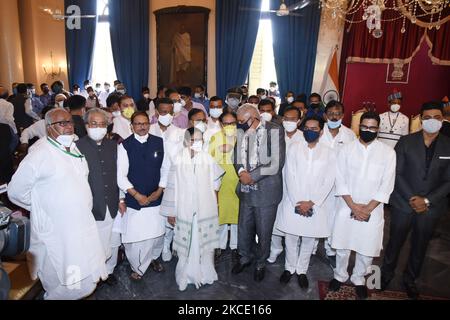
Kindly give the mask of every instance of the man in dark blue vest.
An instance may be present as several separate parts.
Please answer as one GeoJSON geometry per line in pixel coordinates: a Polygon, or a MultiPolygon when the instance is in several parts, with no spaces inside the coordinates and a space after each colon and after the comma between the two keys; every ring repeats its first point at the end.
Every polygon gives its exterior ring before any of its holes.
{"type": "Polygon", "coordinates": [[[169,160],[164,155],[163,139],[149,134],[150,123],[148,114],[144,112],[135,112],[131,118],[131,123],[133,134],[118,147],[118,186],[126,194],[125,199],[127,210],[122,220],[122,241],[124,245],[127,258],[133,271],[131,277],[135,280],[140,280],[150,265],[155,271],[160,272],[164,270],[162,266],[157,260],[162,253],[165,228],[165,218],[159,214],[163,191],[166,186],[168,173],[170,169],[169,160]]]}

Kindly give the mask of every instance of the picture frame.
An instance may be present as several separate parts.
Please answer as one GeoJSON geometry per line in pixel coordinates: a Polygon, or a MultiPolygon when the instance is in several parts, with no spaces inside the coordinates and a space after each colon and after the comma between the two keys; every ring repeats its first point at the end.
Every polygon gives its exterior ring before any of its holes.
{"type": "Polygon", "coordinates": [[[391,64],[387,65],[386,79],[386,83],[408,84],[409,81],[410,63],[403,64],[401,63],[395,63],[391,64]]]}
{"type": "Polygon", "coordinates": [[[204,7],[194,6],[178,6],[161,9],[154,12],[156,17],[157,45],[157,78],[158,86],[163,86],[176,88],[184,86],[193,88],[198,85],[206,85],[207,81],[207,69],[208,63],[207,59],[208,45],[208,24],[210,9],[204,7]]]}

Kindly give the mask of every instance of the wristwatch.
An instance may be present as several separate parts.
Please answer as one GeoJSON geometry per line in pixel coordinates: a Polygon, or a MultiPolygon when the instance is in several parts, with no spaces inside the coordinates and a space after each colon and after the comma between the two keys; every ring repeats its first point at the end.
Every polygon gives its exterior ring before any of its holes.
{"type": "Polygon", "coordinates": [[[428,208],[430,205],[430,201],[426,198],[424,198],[424,201],[428,208]]]}
{"type": "Polygon", "coordinates": [[[120,203],[125,203],[125,200],[124,199],[120,199],[119,202],[120,203]]]}

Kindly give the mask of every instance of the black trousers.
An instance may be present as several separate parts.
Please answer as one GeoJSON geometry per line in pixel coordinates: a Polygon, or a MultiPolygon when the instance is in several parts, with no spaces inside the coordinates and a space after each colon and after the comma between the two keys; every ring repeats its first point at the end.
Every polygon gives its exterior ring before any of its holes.
{"type": "Polygon", "coordinates": [[[413,282],[419,277],[429,242],[432,236],[441,215],[431,209],[426,213],[422,214],[418,214],[413,211],[409,212],[402,211],[392,206],[391,208],[389,240],[385,252],[382,268],[383,275],[388,279],[393,278],[401,250],[410,231],[411,231],[411,246],[406,268],[403,274],[403,279],[409,283],[413,282]]]}
{"type": "Polygon", "coordinates": [[[246,205],[245,201],[241,201],[240,206],[238,228],[238,250],[241,257],[240,260],[242,264],[256,260],[256,266],[260,268],[264,267],[270,254],[270,250],[273,227],[275,221],[278,205],[276,205],[265,207],[252,207],[246,205]],[[256,243],[256,234],[258,237],[258,243],[256,243]]]}

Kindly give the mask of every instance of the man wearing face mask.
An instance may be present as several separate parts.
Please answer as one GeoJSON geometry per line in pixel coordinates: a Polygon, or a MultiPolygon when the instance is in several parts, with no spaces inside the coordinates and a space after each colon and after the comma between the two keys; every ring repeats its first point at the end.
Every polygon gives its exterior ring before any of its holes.
{"type": "Polygon", "coordinates": [[[59,94],[57,94],[54,98],[55,102],[54,106],[55,108],[59,108],[63,109],[64,108],[64,104],[67,99],[66,95],[65,95],[61,93],[59,94]]]}
{"type": "Polygon", "coordinates": [[[202,110],[205,114],[208,114],[205,107],[200,103],[199,103],[192,101],[191,97],[192,93],[192,89],[188,87],[180,87],[178,91],[180,94],[181,99],[186,103],[184,103],[184,107],[188,112],[190,111],[194,108],[202,110]]]}
{"type": "Polygon", "coordinates": [[[405,136],[400,139],[395,148],[397,156],[397,168],[395,188],[390,200],[391,208],[390,233],[382,267],[381,290],[386,289],[394,276],[399,255],[410,230],[411,232],[411,243],[409,256],[406,268],[403,272],[403,284],[409,297],[417,300],[419,293],[415,281],[419,278],[428,245],[439,220],[447,212],[447,196],[450,192],[450,139],[439,132],[443,122],[442,106],[440,102],[429,102],[422,105],[421,112],[422,130],[416,133],[405,136]]]}
{"type": "Polygon", "coordinates": [[[317,93],[312,93],[309,98],[309,106],[306,113],[306,117],[307,117],[315,115],[319,117],[323,117],[324,112],[323,107],[322,100],[321,96],[317,93]]]}
{"type": "Polygon", "coordinates": [[[118,171],[117,179],[119,188],[126,194],[125,199],[127,210],[124,216],[126,228],[122,233],[122,242],[124,243],[126,255],[133,271],[131,275],[132,280],[141,280],[149,266],[156,272],[161,272],[165,269],[157,260],[162,253],[166,220],[160,213],[160,206],[164,189],[166,185],[170,167],[164,147],[163,139],[149,134],[150,122],[146,112],[136,112],[131,118],[131,123],[134,133],[118,146],[118,161],[117,165],[118,171]]]}
{"type": "Polygon", "coordinates": [[[27,90],[28,96],[31,101],[31,104],[33,112],[38,115],[41,114],[42,109],[46,106],[42,104],[42,103],[38,96],[37,97],[36,92],[34,84],[30,83],[28,83],[27,86],[27,90]]]}
{"type": "Polygon", "coordinates": [[[33,232],[31,237],[30,254],[29,266],[32,279],[39,278],[45,291],[44,299],[49,300],[57,299],[62,300],[80,299],[89,295],[94,291],[99,280],[107,278],[106,259],[92,211],[92,195],[88,180],[89,169],[86,160],[74,143],[74,131],[71,116],[67,111],[60,109],[53,109],[46,114],[47,136],[40,139],[39,146],[23,160],[8,186],[8,196],[11,201],[31,212],[33,216],[31,223],[33,232]]]}
{"type": "Polygon", "coordinates": [[[44,106],[47,106],[51,104],[52,92],[51,94],[50,89],[47,83],[42,83],[40,86],[41,91],[42,93],[39,97],[41,101],[44,106]]]}
{"type": "Polygon", "coordinates": [[[378,257],[382,248],[384,225],[384,204],[388,204],[390,195],[394,188],[395,177],[396,157],[394,150],[377,139],[380,119],[377,113],[367,112],[361,116],[360,129],[360,138],[344,145],[339,152],[336,170],[336,195],[338,199],[337,209],[333,229],[331,246],[336,249],[336,267],[334,271],[334,279],[330,282],[329,290],[334,292],[340,290],[342,284],[349,280],[348,267],[349,259],[352,251],[356,252],[356,260],[350,280],[354,284],[358,299],[367,299],[366,275],[372,263],[374,257],[378,257]]]}
{"type": "Polygon", "coordinates": [[[191,101],[202,104],[207,112],[208,114],[209,112],[210,101],[206,95],[206,90],[204,86],[203,85],[199,85],[194,88],[194,96],[191,101]]]}
{"type": "MultiPolygon", "coordinates": [[[[184,137],[185,130],[177,127],[173,124],[173,102],[168,98],[161,98],[157,100],[156,114],[157,118],[157,123],[151,124],[150,129],[150,134],[162,138],[164,142],[164,148],[167,154],[169,151],[174,152],[182,148],[182,144],[184,137]]],[[[172,259],[172,253],[170,248],[173,237],[173,226],[166,221],[164,240],[162,254],[163,261],[167,262],[172,259]]],[[[162,215],[167,216],[172,213],[171,211],[172,207],[165,204],[167,203],[171,203],[175,194],[173,184],[168,183],[164,192],[164,198],[161,204],[160,211],[162,215]]],[[[172,165],[169,174],[169,182],[174,173],[173,168],[172,165]]]]}
{"type": "Polygon", "coordinates": [[[120,96],[119,102],[119,106],[121,115],[113,118],[113,127],[112,132],[120,136],[123,141],[132,135],[131,124],[130,120],[133,115],[136,111],[136,107],[135,106],[134,101],[131,97],[124,95],[126,96],[120,96]]]}
{"type": "Polygon", "coordinates": [[[207,124],[208,122],[207,130],[204,135],[204,139],[206,144],[208,144],[212,136],[213,136],[218,132],[222,130],[221,124],[220,123],[219,118],[223,113],[223,102],[221,98],[216,96],[215,96],[211,98],[209,106],[210,117],[208,119],[207,124]]]}
{"type": "Polygon", "coordinates": [[[90,86],[91,88],[90,82],[89,80],[85,80],[83,83],[83,87],[81,91],[80,90],[80,95],[81,95],[87,99],[88,97],[88,92],[87,90],[90,86]]]}
{"type": "Polygon", "coordinates": [[[285,233],[286,253],[285,270],[280,278],[280,283],[287,284],[295,272],[298,277],[298,284],[303,289],[307,289],[309,285],[307,273],[316,238],[322,238],[330,235],[327,207],[324,205],[334,185],[336,157],[335,152],[327,146],[319,142],[319,138],[323,134],[324,122],[322,118],[314,116],[305,118],[304,131],[303,129],[304,140],[291,145],[287,152],[285,166],[283,170],[284,192],[277,216],[276,228],[285,233]],[[299,242],[301,242],[300,250],[298,250],[299,242]]]}
{"type": "Polygon", "coordinates": [[[237,87],[235,88],[231,88],[227,90],[227,94],[225,102],[227,106],[228,111],[232,112],[230,111],[236,112],[242,101],[242,96],[243,96],[241,88],[237,87]]]}
{"type": "Polygon", "coordinates": [[[281,103],[278,113],[279,116],[283,116],[284,114],[284,110],[293,103],[295,99],[295,95],[293,91],[288,91],[285,96],[285,101],[282,103],[281,103]]]}
{"type": "Polygon", "coordinates": [[[240,87],[242,94],[242,103],[247,103],[247,100],[249,96],[248,93],[248,87],[245,85],[244,85],[240,87]]]}
{"type": "MultiPolygon", "coordinates": [[[[285,111],[282,124],[283,124],[285,135],[286,151],[287,153],[291,145],[295,143],[304,141],[304,137],[302,132],[298,128],[301,118],[301,113],[299,109],[291,106],[284,110],[285,111]]],[[[275,263],[278,256],[283,252],[282,239],[286,234],[277,228],[281,202],[277,210],[277,215],[273,230],[271,242],[270,255],[267,261],[270,263],[275,263]]]]}
{"type": "Polygon", "coordinates": [[[58,80],[54,82],[53,82],[51,86],[51,90],[53,93],[52,97],[51,104],[55,104],[56,97],[60,94],[64,95],[67,98],[73,95],[64,89],[64,84],[62,81],[58,80]]]}
{"type": "Polygon", "coordinates": [[[122,215],[127,211],[123,195],[119,201],[119,189],[117,183],[117,145],[115,141],[106,139],[108,120],[106,112],[97,108],[89,110],[84,116],[85,126],[88,135],[75,142],[78,148],[86,158],[89,169],[88,181],[92,192],[93,200],[93,204],[92,213],[96,221],[100,238],[105,255],[107,271],[109,276],[105,283],[113,286],[117,281],[113,274],[114,269],[117,263],[118,251],[121,242],[120,233],[113,232],[113,224],[119,210],[122,215]]]}
{"type": "MultiPolygon", "coordinates": [[[[189,112],[188,116],[189,122],[189,127],[191,127],[195,128],[200,131],[203,135],[204,136],[208,128],[206,115],[202,110],[198,109],[193,109],[189,112]]],[[[206,142],[203,138],[203,144],[205,148],[205,150],[208,150],[208,146],[209,140],[207,141],[206,142]]]]}
{"type": "Polygon", "coordinates": [[[146,112],[149,111],[149,105],[151,101],[150,96],[150,89],[147,87],[143,87],[141,93],[142,91],[142,98],[138,101],[137,106],[137,110],[146,112]]]}
{"type": "MultiPolygon", "coordinates": [[[[353,131],[341,123],[344,117],[344,105],[337,101],[332,100],[325,106],[325,119],[327,120],[323,135],[321,137],[320,142],[335,150],[337,154],[344,145],[356,140],[356,136],[353,131]]],[[[325,204],[329,214],[329,223],[330,233],[333,226],[336,209],[336,199],[334,196],[335,189],[333,187],[332,196],[327,197],[325,204]]],[[[329,238],[324,240],[324,245],[327,257],[333,269],[336,267],[336,251],[330,246],[331,238],[329,238]]],[[[312,254],[316,253],[318,241],[317,240],[315,249],[312,254]]]]}
{"type": "MultiPolygon", "coordinates": [[[[174,113],[173,124],[182,129],[186,129],[188,126],[188,111],[184,108],[185,102],[177,91],[173,89],[168,89],[166,92],[166,97],[168,97],[171,101],[172,99],[174,109],[173,111],[174,113]]],[[[157,122],[157,118],[156,115],[154,115],[151,122],[152,124],[157,122]]]]}
{"type": "Polygon", "coordinates": [[[86,111],[86,100],[83,96],[79,95],[74,95],[67,100],[67,107],[72,116],[72,119],[74,123],[74,131],[76,135],[80,138],[86,137],[87,133],[85,125],[85,120],[84,122],[83,117],[86,111]]]}
{"type": "Polygon", "coordinates": [[[283,123],[282,117],[278,116],[275,112],[275,105],[272,100],[268,99],[264,99],[266,100],[261,100],[259,104],[258,103],[258,108],[262,119],[267,122],[273,122],[282,127],[283,123]]]}
{"type": "Polygon", "coordinates": [[[278,205],[282,197],[282,178],[281,174],[285,157],[285,141],[284,130],[275,123],[263,121],[256,107],[251,104],[245,104],[239,108],[237,113],[238,121],[238,141],[235,148],[236,160],[235,168],[239,176],[240,182],[237,187],[237,191],[240,201],[238,236],[238,248],[241,260],[233,266],[232,273],[236,274],[240,273],[247,267],[251,265],[252,261],[256,260],[256,267],[254,271],[254,280],[260,283],[264,278],[266,261],[270,254],[271,238],[278,205]],[[256,235],[259,239],[256,244],[256,235]],[[256,246],[256,255],[253,253],[256,246]]]}
{"type": "Polygon", "coordinates": [[[93,88],[92,87],[88,87],[87,90],[88,97],[86,99],[86,109],[88,110],[94,108],[99,108],[101,107],[96,94],[93,88]]]}
{"type": "Polygon", "coordinates": [[[34,120],[39,121],[39,118],[32,109],[31,101],[29,98],[27,91],[27,84],[22,83],[17,86],[17,94],[14,98],[9,100],[14,105],[14,120],[17,128],[20,134],[23,130],[33,124],[34,120]]]}
{"type": "Polygon", "coordinates": [[[118,83],[116,87],[115,93],[119,95],[123,95],[122,96],[126,94],[126,89],[124,85],[125,84],[119,83],[118,83]]]}
{"type": "Polygon", "coordinates": [[[102,90],[98,96],[99,102],[103,107],[107,106],[107,102],[106,101],[110,94],[110,84],[107,82],[105,82],[103,86],[104,86],[104,90],[102,90]]]}
{"type": "Polygon", "coordinates": [[[268,95],[268,93],[266,89],[262,88],[258,88],[256,92],[257,96],[259,97],[260,101],[263,100],[267,99],[268,95]]]}
{"type": "Polygon", "coordinates": [[[401,136],[409,135],[409,118],[405,115],[400,112],[399,111],[401,107],[402,99],[402,94],[395,89],[394,92],[388,96],[389,111],[385,112],[380,115],[380,125],[379,140],[389,145],[394,148],[401,136]]]}

